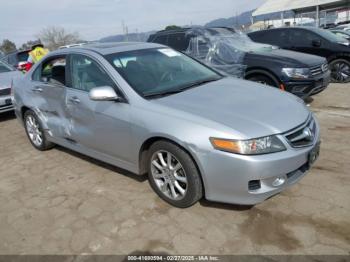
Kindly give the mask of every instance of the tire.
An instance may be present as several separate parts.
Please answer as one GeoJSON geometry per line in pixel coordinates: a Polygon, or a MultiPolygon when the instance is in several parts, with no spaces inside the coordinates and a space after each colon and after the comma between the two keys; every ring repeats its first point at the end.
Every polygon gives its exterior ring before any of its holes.
{"type": "Polygon", "coordinates": [[[248,80],[260,83],[266,85],[268,85],[274,87],[279,88],[279,84],[278,81],[270,77],[265,75],[259,74],[260,75],[256,75],[248,76],[247,79],[248,80]]]}
{"type": "Polygon", "coordinates": [[[203,194],[203,187],[200,175],[196,165],[188,153],[173,143],[165,141],[157,141],[149,149],[147,161],[148,169],[148,176],[150,184],[153,189],[163,200],[176,207],[183,208],[190,207],[202,198],[203,194]],[[164,161],[162,164],[159,154],[161,154],[164,161]],[[169,163],[169,154],[170,156],[170,166],[169,163]],[[153,164],[157,161],[157,165],[153,164]],[[180,163],[181,169],[179,166],[180,163]]]}
{"type": "Polygon", "coordinates": [[[331,71],[331,78],[332,82],[339,83],[346,83],[350,82],[350,63],[348,60],[342,59],[337,59],[335,60],[334,60],[329,63],[329,67],[331,71]]]}
{"type": "Polygon", "coordinates": [[[26,133],[28,138],[31,143],[37,150],[44,151],[52,148],[54,145],[53,143],[48,141],[46,137],[40,121],[36,114],[31,110],[27,110],[24,115],[23,120],[24,118],[24,124],[26,133]]]}

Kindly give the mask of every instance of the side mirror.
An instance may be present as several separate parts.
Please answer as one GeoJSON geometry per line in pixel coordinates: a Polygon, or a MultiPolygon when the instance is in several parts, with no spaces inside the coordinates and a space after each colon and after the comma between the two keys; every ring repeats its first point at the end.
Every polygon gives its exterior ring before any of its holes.
{"type": "Polygon", "coordinates": [[[317,39],[318,40],[312,40],[312,46],[316,47],[320,47],[321,45],[321,40],[317,39]]]}
{"type": "Polygon", "coordinates": [[[90,99],[94,101],[118,101],[119,99],[119,98],[115,91],[112,87],[108,86],[104,86],[100,87],[97,87],[90,90],[89,95],[90,99]]]}

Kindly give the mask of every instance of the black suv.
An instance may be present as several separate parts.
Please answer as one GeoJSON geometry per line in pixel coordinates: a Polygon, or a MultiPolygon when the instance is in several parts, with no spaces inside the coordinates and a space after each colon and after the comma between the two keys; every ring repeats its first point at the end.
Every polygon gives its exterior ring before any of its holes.
{"type": "Polygon", "coordinates": [[[314,27],[287,27],[283,28],[279,28],[252,32],[247,35],[254,41],[278,46],[285,49],[307,53],[325,57],[328,61],[331,72],[331,77],[334,82],[346,83],[350,81],[350,52],[349,41],[348,41],[342,37],[338,36],[327,30],[321,29],[314,27]]]}
{"type": "MultiPolygon", "coordinates": [[[[241,41],[233,41],[233,45],[237,45],[231,47],[244,53],[244,55],[242,63],[247,66],[245,73],[245,79],[258,82],[279,88],[290,92],[302,98],[304,98],[318,93],[325,89],[328,85],[330,80],[327,61],[323,58],[317,56],[307,55],[297,52],[293,52],[252,42],[246,35],[239,34],[230,28],[204,28],[206,34],[214,36],[221,35],[225,37],[230,36],[245,38],[241,41]]],[[[199,57],[193,56],[193,53],[189,52],[191,39],[196,37],[196,31],[191,28],[184,28],[177,30],[166,30],[157,32],[149,37],[148,42],[153,42],[163,44],[171,47],[177,50],[191,55],[195,58],[204,61],[199,57]]]]}

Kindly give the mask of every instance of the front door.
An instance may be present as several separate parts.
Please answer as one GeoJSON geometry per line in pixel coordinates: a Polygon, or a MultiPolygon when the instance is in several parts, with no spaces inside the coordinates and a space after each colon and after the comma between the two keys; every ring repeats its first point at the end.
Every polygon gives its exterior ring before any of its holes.
{"type": "Polygon", "coordinates": [[[101,66],[93,59],[87,56],[73,53],[70,57],[71,86],[67,89],[66,98],[66,104],[69,121],[69,128],[67,134],[67,138],[80,145],[94,151],[104,154],[122,161],[130,162],[130,144],[131,134],[129,121],[130,115],[129,109],[130,105],[126,103],[120,103],[113,101],[92,101],[89,97],[89,91],[93,88],[104,86],[109,86],[116,89],[117,87],[115,83],[101,66]]]}

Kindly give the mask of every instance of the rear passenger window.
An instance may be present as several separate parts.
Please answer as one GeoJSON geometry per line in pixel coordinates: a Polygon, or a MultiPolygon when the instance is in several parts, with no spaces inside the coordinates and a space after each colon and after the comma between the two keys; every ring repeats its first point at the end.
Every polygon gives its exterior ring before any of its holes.
{"type": "Polygon", "coordinates": [[[168,45],[173,48],[179,51],[184,51],[188,48],[189,44],[189,38],[186,37],[185,33],[178,33],[170,35],[169,34],[168,41],[168,45]]]}
{"type": "Polygon", "coordinates": [[[36,78],[40,81],[49,83],[57,85],[65,85],[66,83],[65,73],[66,63],[66,58],[64,57],[56,57],[48,60],[44,61],[42,65],[38,67],[34,73],[33,78],[33,79],[36,78]]]}

